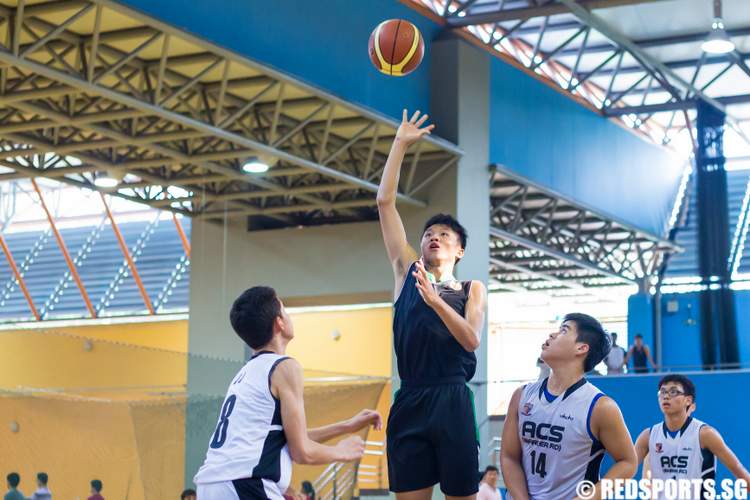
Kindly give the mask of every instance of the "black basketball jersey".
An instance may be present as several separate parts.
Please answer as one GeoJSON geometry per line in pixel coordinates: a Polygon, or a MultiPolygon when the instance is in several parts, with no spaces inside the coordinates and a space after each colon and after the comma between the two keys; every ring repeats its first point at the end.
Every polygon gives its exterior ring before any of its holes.
{"type": "MultiPolygon", "coordinates": [[[[434,380],[461,377],[466,381],[471,380],[476,370],[476,355],[472,352],[467,352],[453,336],[436,312],[423,301],[415,285],[416,279],[412,273],[416,270],[413,262],[408,271],[401,292],[394,306],[394,318],[393,322],[394,342],[399,375],[402,380],[434,380]]],[[[444,301],[463,317],[472,281],[460,282],[451,281],[437,284],[433,284],[444,301]]]]}

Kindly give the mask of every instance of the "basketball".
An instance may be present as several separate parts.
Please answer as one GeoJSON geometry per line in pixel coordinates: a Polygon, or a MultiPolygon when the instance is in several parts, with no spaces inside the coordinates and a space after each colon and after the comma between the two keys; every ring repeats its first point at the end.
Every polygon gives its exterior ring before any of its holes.
{"type": "Polygon", "coordinates": [[[421,34],[417,27],[409,21],[397,19],[391,19],[380,23],[371,34],[369,41],[369,55],[374,66],[382,73],[392,76],[405,76],[417,68],[422,60],[424,53],[424,42],[421,34]]]}

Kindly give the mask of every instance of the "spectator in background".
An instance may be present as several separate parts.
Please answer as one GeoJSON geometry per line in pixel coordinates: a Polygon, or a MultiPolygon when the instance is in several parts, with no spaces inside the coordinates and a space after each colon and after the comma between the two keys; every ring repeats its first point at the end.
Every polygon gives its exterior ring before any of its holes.
{"type": "Polygon", "coordinates": [[[12,472],[7,475],[7,479],[8,491],[4,496],[4,500],[25,500],[25,496],[18,490],[18,486],[20,482],[20,474],[12,472]]]}
{"type": "Polygon", "coordinates": [[[87,500],[104,500],[100,493],[103,487],[102,481],[95,479],[90,482],[91,488],[91,495],[87,500]]]}
{"type": "Polygon", "coordinates": [[[622,374],[624,372],[626,353],[625,349],[617,344],[617,333],[611,333],[612,345],[610,352],[604,360],[605,364],[607,367],[607,375],[622,374]]]}
{"type": "Polygon", "coordinates": [[[307,500],[316,500],[316,494],[313,486],[310,481],[303,481],[301,485],[301,490],[303,494],[307,496],[307,500]]]}
{"type": "Polygon", "coordinates": [[[48,475],[42,471],[37,474],[37,482],[38,488],[31,497],[31,500],[51,500],[52,496],[50,491],[48,488],[48,475]]]}
{"type": "Polygon", "coordinates": [[[643,338],[641,334],[636,334],[634,338],[634,343],[630,348],[625,358],[624,362],[627,366],[628,361],[632,358],[633,366],[633,371],[636,373],[649,373],[647,362],[650,363],[654,371],[658,371],[658,368],[652,359],[649,347],[643,343],[643,338]]]}
{"type": "Polygon", "coordinates": [[[479,486],[479,490],[476,497],[476,500],[502,500],[502,497],[497,487],[497,483],[499,476],[499,471],[497,467],[489,464],[486,468],[479,486]]]}
{"type": "Polygon", "coordinates": [[[193,489],[187,489],[182,492],[180,499],[183,500],[195,500],[197,499],[197,495],[195,490],[193,489]]]}

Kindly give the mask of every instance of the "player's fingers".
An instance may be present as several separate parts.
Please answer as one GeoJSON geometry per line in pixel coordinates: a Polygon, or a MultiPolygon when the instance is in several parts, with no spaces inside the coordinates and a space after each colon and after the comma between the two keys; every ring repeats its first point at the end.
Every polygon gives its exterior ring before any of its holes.
{"type": "Polygon", "coordinates": [[[402,114],[402,122],[406,122],[408,118],[408,114],[406,109],[404,107],[402,114]]]}
{"type": "Polygon", "coordinates": [[[427,114],[423,114],[416,123],[417,126],[420,127],[423,125],[428,118],[430,116],[427,114]]]}
{"type": "Polygon", "coordinates": [[[415,123],[418,118],[420,114],[420,110],[416,110],[412,116],[410,120],[410,123],[415,123]]]}

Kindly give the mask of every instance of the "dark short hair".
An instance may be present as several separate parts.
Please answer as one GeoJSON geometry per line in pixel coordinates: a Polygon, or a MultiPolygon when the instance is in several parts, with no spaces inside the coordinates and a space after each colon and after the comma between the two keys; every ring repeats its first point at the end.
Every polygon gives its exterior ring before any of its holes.
{"type": "Polygon", "coordinates": [[[180,498],[182,499],[180,500],[185,500],[187,497],[191,495],[196,496],[196,491],[193,489],[185,489],[182,493],[180,498]]]}
{"type": "Polygon", "coordinates": [[[615,332],[612,332],[611,335],[612,338],[617,338],[618,336],[619,335],[615,332]]]}
{"type": "Polygon", "coordinates": [[[576,323],[577,337],[577,342],[585,343],[589,346],[589,350],[584,362],[584,372],[589,372],[605,358],[609,352],[612,345],[610,336],[604,330],[600,322],[591,316],[581,313],[569,313],[563,318],[563,322],[572,321],[576,323]]]}
{"type": "Polygon", "coordinates": [[[48,476],[47,474],[43,472],[39,472],[37,475],[37,480],[44,485],[46,485],[48,482],[48,476]]]}
{"type": "Polygon", "coordinates": [[[694,403],[696,399],[696,391],[695,386],[691,380],[687,377],[683,375],[679,374],[670,374],[665,376],[660,380],[658,385],[658,389],[661,389],[664,384],[671,383],[680,383],[686,396],[691,396],[694,403]]]}
{"type": "Polygon", "coordinates": [[[20,481],[20,476],[17,472],[12,472],[7,475],[7,481],[10,486],[10,487],[15,488],[19,485],[20,481]]]}
{"type": "Polygon", "coordinates": [[[488,465],[486,468],[484,473],[491,472],[489,471],[499,472],[499,468],[493,465],[488,465]]]}
{"type": "Polygon", "coordinates": [[[643,339],[643,336],[641,334],[637,334],[633,337],[637,339],[639,339],[637,338],[643,339]]]}
{"type": "Polygon", "coordinates": [[[467,244],[468,235],[466,230],[451,214],[439,213],[429,218],[424,225],[422,236],[431,226],[439,224],[447,226],[457,234],[460,240],[461,248],[465,249],[467,244]]]}
{"type": "Polygon", "coordinates": [[[233,303],[230,313],[230,321],[234,330],[241,339],[254,350],[255,350],[269,343],[273,335],[273,327],[275,319],[281,315],[281,305],[274,289],[266,286],[256,286],[244,291],[233,303]]]}
{"type": "Polygon", "coordinates": [[[103,487],[102,481],[98,480],[99,479],[95,479],[91,481],[91,486],[97,493],[101,492],[101,491],[103,487]]]}

